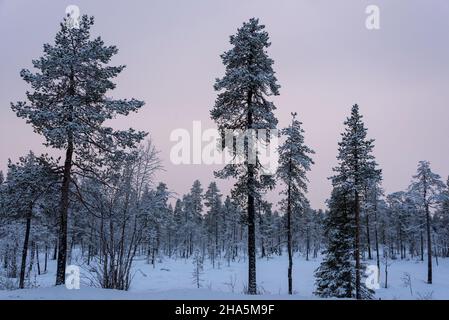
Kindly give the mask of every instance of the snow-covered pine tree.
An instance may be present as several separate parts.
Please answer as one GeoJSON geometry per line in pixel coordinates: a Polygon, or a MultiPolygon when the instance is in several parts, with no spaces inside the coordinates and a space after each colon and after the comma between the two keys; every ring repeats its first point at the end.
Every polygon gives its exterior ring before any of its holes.
{"type": "Polygon", "coordinates": [[[111,156],[120,158],[123,150],[134,146],[147,134],[132,130],[118,131],[103,125],[105,121],[120,115],[127,115],[138,110],[145,103],[134,99],[128,100],[118,100],[107,97],[106,93],[116,87],[112,80],[123,70],[125,66],[107,66],[110,60],[118,51],[115,46],[106,46],[100,37],[92,40],[90,36],[91,27],[94,23],[94,18],[85,15],[80,19],[79,28],[70,27],[65,20],[61,24],[53,45],[44,44],[44,56],[33,61],[33,66],[39,71],[21,70],[21,77],[32,86],[33,92],[27,92],[28,103],[24,101],[11,104],[13,111],[32,125],[35,131],[45,137],[47,146],[65,151],[63,177],[59,218],[59,245],[56,281],[57,285],[64,283],[67,254],[67,223],[70,185],[74,171],[81,171],[85,174],[95,174],[95,168],[103,166],[107,158],[111,156]]]}
{"type": "Polygon", "coordinates": [[[307,171],[310,171],[313,161],[310,156],[314,151],[304,144],[304,131],[301,127],[302,123],[296,119],[296,113],[292,113],[292,121],[289,127],[282,130],[282,133],[286,138],[285,142],[279,148],[279,159],[278,176],[287,188],[280,193],[286,197],[281,203],[287,215],[287,248],[289,260],[288,271],[288,293],[292,294],[293,290],[292,271],[293,267],[292,248],[292,217],[293,213],[300,214],[305,212],[308,208],[308,201],[306,197],[308,179],[306,175],[307,171]]]}
{"type": "MultiPolygon", "coordinates": [[[[381,170],[377,169],[377,165],[372,154],[374,140],[366,138],[367,134],[367,130],[365,127],[357,103],[352,107],[351,114],[344,123],[346,127],[344,133],[342,133],[342,140],[339,144],[339,153],[337,157],[339,164],[333,169],[336,174],[331,178],[334,189],[338,189],[338,193],[343,193],[346,199],[351,199],[346,203],[351,206],[349,215],[352,228],[344,229],[342,226],[341,230],[352,231],[346,237],[353,237],[353,246],[354,250],[353,257],[355,261],[355,283],[351,284],[351,288],[355,290],[354,298],[359,299],[370,298],[369,290],[362,283],[361,278],[364,268],[361,262],[360,247],[360,219],[361,199],[363,195],[363,191],[368,181],[375,179],[381,174],[381,170]]],[[[333,253],[326,249],[328,255],[333,253]]]]}
{"type": "Polygon", "coordinates": [[[329,210],[325,219],[324,234],[326,241],[326,247],[323,253],[324,257],[319,267],[315,272],[315,283],[316,287],[315,294],[324,298],[330,298],[334,297],[341,298],[354,298],[354,281],[355,275],[353,253],[354,241],[353,204],[353,198],[347,190],[344,190],[339,187],[334,187],[331,197],[328,203],[329,210]]]}
{"type": "Polygon", "coordinates": [[[339,154],[337,157],[339,164],[334,170],[336,174],[332,179],[334,185],[340,185],[354,196],[354,206],[353,210],[354,214],[355,234],[354,252],[355,264],[355,295],[356,299],[362,299],[362,288],[361,277],[364,268],[361,264],[360,257],[360,217],[361,199],[363,194],[363,190],[368,181],[377,179],[381,173],[381,170],[376,168],[377,164],[372,153],[374,145],[374,140],[366,138],[367,130],[365,127],[357,103],[352,108],[351,115],[345,122],[346,127],[345,131],[342,135],[342,140],[339,144],[339,154]]]}
{"type": "Polygon", "coordinates": [[[26,263],[30,237],[32,220],[36,210],[38,202],[46,193],[54,191],[54,186],[59,182],[59,178],[58,174],[55,170],[56,164],[53,159],[46,156],[37,157],[30,151],[27,156],[20,158],[18,163],[13,163],[9,160],[6,184],[6,191],[3,195],[7,208],[8,214],[14,216],[14,219],[23,219],[25,223],[20,272],[19,283],[19,288],[23,289],[26,272],[26,263]]]}
{"type": "Polygon", "coordinates": [[[171,203],[168,206],[168,207],[165,225],[165,242],[164,251],[166,255],[170,258],[171,258],[175,250],[176,232],[176,226],[174,214],[174,209],[171,203]]]}
{"type": "Polygon", "coordinates": [[[409,189],[415,201],[419,206],[422,212],[424,213],[426,222],[427,250],[428,270],[427,279],[427,283],[432,284],[432,250],[431,219],[432,221],[430,209],[439,202],[441,192],[444,188],[444,184],[439,175],[432,172],[428,161],[420,161],[418,165],[417,172],[413,177],[413,181],[409,187],[409,189]]]}
{"type": "Polygon", "coordinates": [[[189,222],[191,227],[189,235],[190,239],[189,241],[190,249],[190,254],[192,256],[195,245],[201,245],[199,240],[203,237],[202,223],[203,215],[202,217],[203,209],[203,189],[199,180],[195,180],[190,190],[190,200],[188,207],[188,209],[190,220],[189,222]]]}
{"type": "Polygon", "coordinates": [[[144,210],[148,219],[147,230],[147,255],[147,259],[155,268],[156,259],[160,253],[161,243],[166,233],[167,225],[169,221],[168,217],[169,213],[168,202],[170,194],[166,184],[161,182],[157,185],[156,189],[149,192],[145,204],[144,210]]]}
{"type": "MultiPolygon", "coordinates": [[[[278,95],[279,86],[272,67],[274,61],[268,57],[266,50],[270,45],[268,33],[264,30],[266,26],[259,24],[258,19],[252,18],[237,30],[237,34],[230,37],[230,42],[233,47],[221,56],[223,63],[226,67],[225,76],[221,79],[217,79],[214,88],[219,92],[215,105],[211,111],[211,118],[217,123],[219,130],[232,130],[237,135],[239,131],[246,134],[255,129],[274,129],[277,124],[277,120],[273,112],[275,108],[274,104],[266,99],[271,95],[278,95]]],[[[255,198],[259,196],[260,190],[274,185],[273,177],[260,175],[261,166],[259,162],[250,161],[248,150],[255,150],[256,140],[262,137],[254,138],[253,134],[251,139],[246,137],[245,149],[242,156],[244,160],[242,164],[227,164],[224,169],[216,173],[217,177],[224,178],[232,177],[237,179],[234,189],[234,195],[245,200],[246,204],[248,229],[248,294],[257,294],[256,273],[255,213],[255,198]]]]}
{"type": "MultiPolygon", "coordinates": [[[[188,259],[194,252],[195,247],[200,245],[200,239],[203,235],[202,231],[203,225],[202,215],[203,205],[203,190],[199,180],[195,180],[188,194],[184,195],[181,202],[182,204],[182,214],[181,225],[179,226],[178,233],[181,239],[182,245],[182,252],[181,257],[188,259]]],[[[178,217],[179,220],[179,214],[175,213],[178,217]]]]}
{"type": "Polygon", "coordinates": [[[445,257],[449,257],[449,178],[448,176],[444,190],[441,193],[441,198],[439,207],[435,217],[439,236],[440,240],[441,254],[445,257]]]}
{"type": "Polygon", "coordinates": [[[184,247],[183,244],[184,246],[185,235],[183,231],[184,220],[183,204],[181,199],[177,199],[175,203],[175,206],[173,212],[175,233],[174,246],[176,253],[177,256],[182,256],[183,252],[182,248],[184,247]]]}
{"type": "Polygon", "coordinates": [[[232,202],[231,198],[227,196],[224,202],[222,210],[223,211],[224,227],[225,228],[224,235],[222,245],[225,253],[224,254],[229,267],[231,260],[234,261],[239,254],[239,250],[241,246],[239,234],[239,230],[241,225],[241,213],[237,205],[232,202]]]}
{"type": "Polygon", "coordinates": [[[216,259],[220,258],[221,254],[221,247],[220,245],[223,234],[224,227],[222,206],[221,195],[215,182],[211,182],[209,185],[204,197],[205,201],[205,205],[208,209],[206,213],[205,219],[206,229],[208,233],[208,244],[209,248],[210,256],[212,260],[213,267],[215,268],[216,259]]]}
{"type": "Polygon", "coordinates": [[[314,210],[314,211],[312,215],[312,236],[311,236],[313,243],[313,258],[317,258],[319,253],[321,252],[321,249],[324,241],[323,237],[324,229],[324,221],[325,213],[323,210],[319,209],[320,210],[314,210]]]}
{"type": "Polygon", "coordinates": [[[271,239],[275,233],[273,222],[272,207],[273,205],[267,201],[256,201],[257,213],[257,230],[258,230],[256,239],[259,243],[260,247],[260,257],[262,258],[271,256],[272,250],[272,243],[271,239]]]}
{"type": "Polygon", "coordinates": [[[372,231],[374,238],[374,247],[376,258],[376,265],[380,271],[380,261],[379,238],[379,217],[378,219],[379,211],[379,198],[383,195],[383,191],[381,187],[382,176],[381,172],[373,179],[369,179],[365,186],[364,193],[363,212],[365,216],[366,238],[367,245],[368,249],[368,258],[371,259],[372,258],[371,251],[371,246],[370,235],[372,231]],[[371,227],[372,223],[375,226],[371,227]]]}
{"type": "Polygon", "coordinates": [[[200,249],[196,247],[193,254],[193,258],[192,262],[194,267],[192,274],[193,283],[198,289],[202,287],[202,283],[204,280],[202,277],[204,273],[203,270],[203,258],[201,255],[200,249]]]}
{"type": "MultiPolygon", "coordinates": [[[[407,205],[407,192],[400,191],[388,195],[386,199],[387,201],[389,212],[389,225],[391,229],[391,235],[397,245],[397,250],[401,259],[404,259],[406,256],[406,243],[409,236],[410,231],[412,231],[412,211],[407,205]]],[[[392,242],[388,247],[394,247],[392,242]]]]}

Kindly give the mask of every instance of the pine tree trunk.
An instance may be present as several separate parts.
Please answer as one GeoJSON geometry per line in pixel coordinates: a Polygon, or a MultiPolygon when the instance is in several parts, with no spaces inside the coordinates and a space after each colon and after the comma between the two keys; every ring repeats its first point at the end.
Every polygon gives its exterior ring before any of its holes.
{"type": "Polygon", "coordinates": [[[310,242],[310,231],[308,227],[307,226],[306,233],[306,261],[309,261],[310,242]]]}
{"type": "Polygon", "coordinates": [[[6,270],[8,266],[9,258],[9,244],[6,244],[6,248],[4,253],[3,268],[6,270]]]}
{"type": "MultiPolygon", "coordinates": [[[[72,160],[74,149],[73,132],[69,129],[68,131],[66,152],[64,165],[63,178],[61,192],[61,198],[59,212],[59,224],[58,247],[58,254],[56,278],[56,285],[60,285],[65,283],[65,278],[67,254],[67,227],[69,200],[69,196],[71,177],[72,160]]],[[[71,68],[69,95],[74,97],[75,93],[75,76],[73,66],[71,68]]],[[[69,124],[73,121],[73,116],[70,114],[68,120],[67,118],[69,124]]]]}
{"type": "Polygon", "coordinates": [[[22,289],[24,288],[24,284],[26,271],[26,263],[28,248],[29,242],[29,238],[31,226],[31,218],[32,212],[31,208],[30,208],[27,214],[26,220],[26,224],[24,240],[22,252],[21,266],[20,271],[19,284],[19,288],[22,289]]]}
{"type": "Polygon", "coordinates": [[[46,243],[45,248],[45,253],[44,268],[44,273],[48,272],[47,271],[48,257],[48,247],[46,243]]]}
{"type": "Polygon", "coordinates": [[[55,243],[54,247],[52,260],[56,260],[57,259],[58,245],[58,240],[56,240],[55,243]]]}
{"type": "Polygon", "coordinates": [[[39,257],[39,248],[37,242],[35,246],[36,256],[36,261],[38,273],[38,275],[41,275],[41,271],[39,257]]]}
{"type": "Polygon", "coordinates": [[[368,258],[370,260],[372,259],[371,246],[370,231],[369,220],[369,216],[367,212],[366,217],[366,226],[367,240],[368,258]]]}
{"type": "Polygon", "coordinates": [[[420,249],[421,249],[420,253],[421,257],[421,261],[424,261],[424,242],[423,233],[421,229],[420,234],[420,249]]]}
{"type": "MultiPolygon", "coordinates": [[[[254,194],[255,190],[254,175],[254,164],[249,163],[249,160],[247,165],[248,177],[247,183],[248,193],[248,205],[247,209],[248,217],[248,294],[254,295],[257,294],[256,269],[256,252],[255,229],[255,203],[254,194]]],[[[247,121],[247,128],[252,130],[253,122],[253,117],[251,108],[252,106],[252,94],[251,90],[248,94],[247,103],[248,108],[247,121]]],[[[253,149],[247,153],[251,152],[255,152],[255,146],[249,146],[253,149]]],[[[250,157],[249,153],[247,156],[250,157]]]]}
{"type": "Polygon", "coordinates": [[[16,258],[17,254],[18,246],[17,240],[14,244],[12,257],[11,266],[10,277],[17,277],[17,262],[16,258]]]}
{"type": "Polygon", "coordinates": [[[427,203],[426,205],[426,219],[427,239],[427,248],[428,268],[427,283],[432,285],[432,248],[431,235],[430,216],[429,207],[427,203]]]}
{"type": "MultiPolygon", "coordinates": [[[[253,295],[257,293],[256,276],[256,259],[255,236],[255,215],[254,198],[251,191],[250,191],[248,195],[248,207],[247,211],[248,215],[248,274],[248,294],[253,295]]],[[[249,165],[248,172],[249,181],[248,185],[252,186],[253,172],[252,165],[249,165]]],[[[249,190],[251,190],[252,190],[251,186],[249,190]]]]}
{"type": "Polygon", "coordinates": [[[355,268],[356,273],[355,277],[356,277],[355,281],[356,299],[361,299],[361,291],[360,260],[360,203],[358,191],[356,191],[355,194],[355,268]]]}
{"type": "Polygon", "coordinates": [[[288,292],[291,296],[293,290],[292,289],[292,270],[293,266],[292,255],[292,242],[291,221],[291,187],[289,184],[288,188],[287,203],[287,240],[288,257],[289,261],[288,266],[288,292]]]}
{"type": "Polygon", "coordinates": [[[71,175],[72,160],[73,154],[73,143],[72,138],[70,138],[68,144],[66,152],[66,157],[64,167],[64,173],[62,186],[61,205],[60,203],[59,222],[58,249],[57,266],[56,281],[56,285],[60,285],[65,283],[65,277],[67,254],[67,223],[69,200],[69,191],[71,175]]]}
{"type": "MultiPolygon", "coordinates": [[[[376,204],[374,209],[375,227],[374,234],[375,232],[375,241],[376,257],[376,261],[378,270],[378,274],[380,278],[380,259],[379,248],[378,229],[377,209],[377,204],[376,204]]],[[[376,201],[377,203],[377,200],[376,201]]]]}

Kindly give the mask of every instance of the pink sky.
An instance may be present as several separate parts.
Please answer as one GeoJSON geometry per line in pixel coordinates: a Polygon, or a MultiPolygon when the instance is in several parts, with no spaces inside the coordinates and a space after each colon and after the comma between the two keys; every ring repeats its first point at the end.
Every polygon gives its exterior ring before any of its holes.
{"type": "MultiPolygon", "coordinates": [[[[119,53],[112,62],[128,66],[118,79],[114,96],[146,100],[147,105],[138,114],[115,121],[117,127],[132,127],[149,131],[161,155],[166,170],[156,176],[179,194],[187,192],[196,177],[205,185],[212,179],[215,167],[200,165],[174,166],[169,162],[170,132],[177,128],[191,129],[193,120],[201,120],[204,128],[215,127],[208,115],[216,96],[212,86],[216,77],[222,77],[224,70],[219,55],[229,47],[228,38],[245,20],[258,16],[271,36],[270,56],[276,61],[274,66],[281,87],[280,96],[275,98],[280,126],[287,126],[291,111],[297,111],[306,131],[306,143],[316,151],[315,164],[310,175],[309,197],[313,207],[323,208],[330,191],[330,183],[327,179],[331,174],[344,121],[354,103],[359,103],[371,138],[376,138],[375,154],[384,174],[384,186],[388,192],[404,189],[408,184],[419,160],[429,160],[434,171],[446,178],[449,173],[449,2],[445,0],[375,1],[348,0],[342,1],[297,0],[271,1],[252,0],[211,1],[203,0],[181,1],[40,1],[0,0],[0,36],[2,43],[0,54],[0,169],[5,170],[8,157],[15,160],[29,150],[43,152],[42,140],[23,119],[18,119],[8,106],[11,101],[22,100],[28,87],[19,77],[20,68],[31,66],[31,59],[41,56],[43,42],[52,42],[67,5],[76,3],[84,13],[96,16],[95,34],[100,34],[107,43],[118,45],[119,53]],[[379,5],[381,30],[370,31],[365,28],[365,7],[370,4],[379,5]]],[[[219,182],[223,192],[228,192],[229,182],[219,182]]]]}

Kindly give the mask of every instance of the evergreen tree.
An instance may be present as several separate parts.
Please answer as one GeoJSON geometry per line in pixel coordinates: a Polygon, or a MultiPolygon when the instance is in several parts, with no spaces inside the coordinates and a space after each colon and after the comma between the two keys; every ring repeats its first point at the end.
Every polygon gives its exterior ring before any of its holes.
{"type": "Polygon", "coordinates": [[[211,255],[213,265],[215,268],[215,264],[216,258],[220,258],[220,245],[222,234],[223,227],[221,195],[219,191],[215,182],[211,182],[204,196],[205,200],[205,205],[208,209],[205,219],[206,219],[206,228],[208,232],[211,255]]]}
{"type": "Polygon", "coordinates": [[[438,203],[441,192],[444,187],[444,185],[439,175],[432,172],[428,161],[420,161],[418,165],[417,173],[413,176],[413,180],[409,188],[417,204],[420,206],[421,212],[424,212],[426,221],[427,249],[428,268],[427,283],[432,284],[432,252],[431,217],[430,208],[438,203]]]}
{"type": "Polygon", "coordinates": [[[261,251],[260,257],[262,258],[271,256],[272,251],[271,240],[274,233],[275,232],[273,224],[272,204],[266,201],[257,201],[258,213],[257,226],[257,230],[258,230],[256,239],[257,239],[260,245],[261,251]]]}
{"type": "Polygon", "coordinates": [[[229,266],[231,260],[233,261],[238,257],[241,246],[239,234],[239,230],[241,226],[241,213],[239,209],[237,204],[233,202],[231,198],[227,196],[224,202],[222,210],[225,228],[223,240],[223,245],[225,253],[225,257],[229,266]]]}
{"type": "Polygon", "coordinates": [[[440,205],[436,214],[436,221],[438,233],[440,237],[440,246],[442,249],[442,256],[449,257],[449,176],[448,178],[445,187],[441,193],[441,198],[440,205]]]}
{"type": "MultiPolygon", "coordinates": [[[[264,30],[264,26],[259,24],[258,19],[252,18],[237,30],[237,34],[230,37],[230,42],[233,47],[221,56],[223,63],[226,67],[225,76],[221,79],[217,79],[214,87],[216,91],[221,91],[211,112],[212,119],[217,123],[219,130],[230,130],[233,135],[245,135],[243,154],[237,155],[243,158],[243,163],[233,163],[226,165],[224,169],[216,173],[217,177],[224,178],[232,177],[237,179],[233,192],[236,197],[243,199],[246,203],[248,230],[248,293],[253,295],[257,293],[256,276],[256,253],[255,230],[256,215],[255,200],[263,189],[274,185],[274,177],[261,175],[261,165],[258,160],[256,148],[257,142],[261,142],[263,137],[257,137],[252,130],[257,129],[274,129],[278,123],[273,113],[275,107],[273,103],[267,100],[267,96],[278,95],[279,86],[272,67],[274,61],[268,57],[266,50],[270,45],[268,33],[264,30]]],[[[230,154],[236,156],[233,149],[230,154]]]]}
{"type": "Polygon", "coordinates": [[[64,283],[67,254],[67,228],[70,184],[75,171],[93,175],[95,168],[104,166],[110,157],[118,158],[123,157],[123,150],[132,147],[144,138],[145,133],[132,130],[118,131],[103,125],[105,121],[120,115],[126,115],[141,108],[144,103],[135,99],[127,100],[116,100],[106,96],[107,92],[115,88],[115,84],[111,80],[123,70],[124,66],[111,67],[107,65],[111,59],[118,51],[115,46],[105,46],[102,38],[91,39],[90,34],[94,19],[85,15],[79,21],[79,28],[70,27],[66,19],[60,26],[60,30],[56,35],[54,45],[44,44],[44,56],[33,61],[33,66],[39,71],[22,70],[21,76],[34,90],[27,93],[28,102],[18,102],[11,105],[17,116],[24,118],[32,125],[35,131],[45,137],[47,146],[65,151],[63,178],[60,201],[58,259],[56,281],[57,285],[64,283]]]}
{"type": "Polygon", "coordinates": [[[161,182],[157,185],[156,190],[149,191],[146,197],[145,210],[147,212],[148,224],[148,237],[147,260],[155,267],[156,258],[160,252],[161,243],[167,231],[167,223],[169,223],[169,211],[168,202],[170,194],[166,184],[161,182]]]}
{"type": "MultiPolygon", "coordinates": [[[[351,115],[345,122],[345,131],[342,135],[342,140],[339,144],[339,153],[337,157],[339,164],[334,170],[336,174],[331,178],[334,189],[338,189],[338,192],[344,194],[346,199],[345,204],[349,206],[349,214],[348,214],[350,226],[346,229],[342,227],[340,229],[349,232],[345,237],[353,237],[353,242],[355,266],[354,274],[355,276],[355,283],[347,288],[355,289],[355,299],[369,298],[370,294],[365,295],[365,292],[369,292],[361,281],[361,278],[364,268],[361,262],[360,246],[360,219],[361,199],[363,195],[363,191],[368,181],[377,179],[382,172],[376,168],[377,165],[372,154],[374,140],[366,139],[367,130],[364,126],[358,105],[357,104],[352,107],[351,115]]],[[[332,257],[332,253],[327,249],[326,253],[332,257]]],[[[344,221],[340,223],[348,223],[344,221]]],[[[349,277],[345,280],[349,281],[349,277]]]]}
{"type": "Polygon", "coordinates": [[[287,249],[289,258],[288,275],[288,291],[291,295],[293,291],[292,286],[292,271],[293,267],[292,250],[292,216],[293,212],[305,214],[308,207],[308,201],[305,195],[307,191],[307,184],[308,180],[306,174],[310,169],[313,162],[309,155],[315,152],[304,144],[304,131],[301,126],[301,122],[295,119],[297,113],[292,113],[292,122],[290,126],[282,131],[282,134],[286,136],[286,140],[284,144],[279,147],[279,151],[280,161],[278,169],[278,176],[286,186],[286,190],[280,192],[287,197],[282,203],[287,215],[287,249]]]}
{"type": "Polygon", "coordinates": [[[181,251],[181,247],[183,247],[184,243],[185,236],[183,228],[184,224],[184,219],[183,204],[181,199],[177,199],[175,203],[175,206],[173,211],[175,230],[175,246],[176,252],[178,255],[181,251]]]}
{"type": "Polygon", "coordinates": [[[354,281],[355,275],[353,254],[354,242],[354,225],[352,215],[353,200],[347,191],[335,186],[328,204],[329,210],[325,220],[324,235],[327,241],[326,248],[323,252],[324,258],[319,267],[315,272],[316,282],[316,289],[315,294],[324,298],[330,298],[334,297],[341,298],[354,298],[354,281]]]}
{"type": "Polygon", "coordinates": [[[26,156],[20,158],[19,162],[15,164],[9,160],[6,184],[6,192],[2,194],[6,202],[7,209],[10,215],[14,215],[14,219],[24,219],[25,225],[22,254],[20,271],[19,288],[23,289],[25,278],[27,254],[29,247],[29,242],[32,225],[32,220],[35,215],[38,208],[38,203],[46,193],[53,192],[55,185],[59,182],[57,173],[55,171],[55,164],[53,160],[45,156],[37,157],[31,152],[26,156]]]}
{"type": "Polygon", "coordinates": [[[379,235],[379,203],[380,199],[383,195],[383,191],[381,187],[381,180],[382,182],[381,171],[374,179],[368,179],[365,186],[364,195],[363,211],[365,215],[366,237],[367,246],[368,250],[368,258],[371,259],[372,258],[371,251],[370,230],[372,222],[374,224],[373,228],[374,238],[374,248],[376,256],[376,264],[380,273],[380,258],[379,235]]]}
{"type": "Polygon", "coordinates": [[[198,289],[202,287],[202,282],[204,281],[202,277],[204,268],[203,267],[203,257],[202,257],[199,249],[197,247],[194,252],[192,261],[194,268],[192,275],[193,283],[198,289]]]}

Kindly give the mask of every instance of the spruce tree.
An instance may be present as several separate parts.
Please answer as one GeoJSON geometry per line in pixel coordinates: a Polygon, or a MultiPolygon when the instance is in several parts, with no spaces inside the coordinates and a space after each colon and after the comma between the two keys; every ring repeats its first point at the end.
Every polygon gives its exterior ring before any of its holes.
{"type": "Polygon", "coordinates": [[[282,130],[282,134],[287,138],[283,145],[279,147],[279,151],[280,161],[278,169],[278,176],[286,186],[286,190],[280,192],[287,197],[282,201],[282,205],[286,211],[287,219],[287,248],[289,260],[288,273],[288,291],[291,295],[293,291],[292,286],[292,271],[293,267],[292,250],[292,218],[293,213],[300,214],[305,214],[308,207],[308,201],[305,195],[307,191],[307,186],[308,180],[306,174],[311,168],[313,161],[309,155],[315,152],[304,144],[304,131],[301,126],[301,122],[295,119],[297,113],[292,113],[292,122],[290,126],[282,130]]]}
{"type": "Polygon", "coordinates": [[[237,34],[230,37],[232,48],[220,56],[226,68],[224,77],[216,80],[214,88],[220,92],[211,113],[211,118],[217,123],[219,130],[229,130],[237,135],[241,132],[248,135],[245,139],[245,151],[240,155],[243,159],[243,163],[234,163],[228,164],[220,171],[216,173],[217,177],[224,178],[233,178],[237,180],[233,192],[234,196],[242,199],[246,203],[248,232],[248,294],[257,294],[256,276],[255,207],[255,200],[264,188],[273,187],[274,183],[273,177],[261,175],[261,165],[256,156],[256,161],[251,161],[255,156],[249,154],[250,150],[254,153],[257,140],[261,141],[263,137],[255,137],[251,130],[260,129],[274,129],[278,123],[274,115],[275,105],[266,98],[271,95],[278,95],[279,86],[272,67],[274,61],[268,57],[266,50],[270,45],[268,33],[264,30],[266,26],[259,24],[258,19],[252,18],[237,30],[237,34]]]}
{"type": "Polygon", "coordinates": [[[123,150],[134,146],[143,139],[146,134],[132,130],[119,131],[103,125],[106,120],[112,119],[119,115],[127,115],[138,110],[145,103],[134,99],[128,100],[117,100],[106,96],[107,92],[115,88],[115,84],[111,80],[124,70],[125,66],[108,66],[109,61],[118,51],[115,46],[106,46],[100,37],[91,40],[90,32],[95,18],[84,15],[79,22],[79,28],[69,26],[67,18],[61,24],[53,45],[44,44],[44,56],[33,61],[33,66],[38,71],[22,70],[20,75],[32,88],[32,92],[26,92],[28,102],[23,101],[11,104],[13,111],[32,125],[35,131],[45,137],[47,146],[65,151],[59,213],[59,225],[58,256],[56,280],[57,285],[64,283],[67,254],[67,226],[69,206],[69,190],[74,174],[95,175],[95,169],[101,167],[112,157],[119,159],[123,157],[123,150]]]}
{"type": "MultiPolygon", "coordinates": [[[[339,143],[338,166],[334,168],[335,175],[331,177],[333,186],[338,192],[338,194],[343,194],[345,199],[345,207],[348,211],[348,221],[343,221],[339,223],[349,223],[349,226],[341,226],[339,229],[349,233],[341,236],[345,239],[348,237],[353,239],[353,259],[355,260],[354,283],[345,287],[355,291],[354,295],[355,299],[371,298],[370,292],[362,283],[361,279],[364,268],[361,262],[360,247],[361,249],[360,238],[361,229],[360,224],[360,213],[363,191],[368,182],[376,179],[380,176],[381,172],[378,168],[372,153],[374,140],[365,138],[368,135],[357,104],[352,107],[351,114],[344,123],[346,127],[342,135],[342,141],[339,143]]],[[[327,248],[326,253],[329,260],[333,254],[332,249],[327,248]]],[[[353,280],[348,276],[347,281],[353,280]]],[[[333,282],[331,277],[328,281],[333,282]]]]}
{"type": "Polygon", "coordinates": [[[328,203],[329,209],[324,221],[324,235],[326,239],[326,248],[323,252],[324,258],[319,267],[315,272],[316,282],[316,287],[315,294],[324,298],[353,298],[355,273],[354,268],[353,251],[354,245],[352,209],[353,201],[347,191],[337,187],[333,189],[331,197],[328,203]]]}

